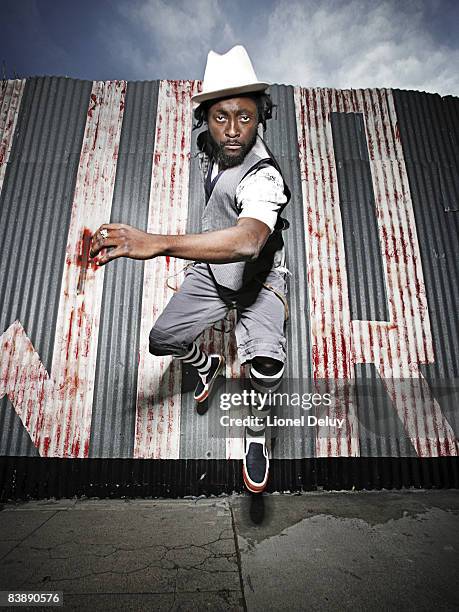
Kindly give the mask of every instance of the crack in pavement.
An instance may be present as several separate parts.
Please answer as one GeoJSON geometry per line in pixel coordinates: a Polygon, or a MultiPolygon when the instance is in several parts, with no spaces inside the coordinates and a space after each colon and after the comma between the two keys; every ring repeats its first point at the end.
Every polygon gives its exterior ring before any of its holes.
{"type": "Polygon", "coordinates": [[[50,520],[52,518],[57,514],[56,510],[51,516],[46,519],[38,526],[29,533],[23,538],[19,541],[17,542],[15,546],[1,557],[0,558],[0,562],[4,560],[10,553],[21,545],[27,538],[31,536],[50,520]]]}
{"type": "MultiPolygon", "coordinates": [[[[160,556],[153,561],[131,570],[120,570],[114,569],[95,571],[63,578],[49,577],[46,582],[66,582],[110,574],[114,575],[127,576],[153,568],[161,569],[168,572],[175,571],[175,591],[177,591],[177,582],[179,570],[196,571],[206,572],[208,574],[218,574],[233,573],[238,570],[211,569],[202,566],[210,560],[222,558],[229,562],[234,558],[235,554],[231,552],[216,552],[207,548],[215,543],[231,541],[231,537],[224,537],[223,534],[228,531],[226,527],[221,529],[218,537],[203,544],[188,544],[169,546],[162,544],[157,544],[135,547],[126,547],[120,546],[105,554],[99,554],[95,551],[82,555],[88,558],[105,559],[119,552],[133,552],[151,549],[162,549],[160,556]],[[185,551],[195,549],[205,551],[205,557],[198,563],[184,564],[179,561],[168,559],[167,555],[175,551],[185,551]],[[167,564],[172,565],[167,568],[167,564]]],[[[50,560],[66,560],[83,557],[79,551],[76,555],[60,556],[53,555],[53,550],[63,545],[62,542],[52,546],[42,547],[36,545],[23,547],[33,550],[46,552],[50,560]]],[[[22,587],[25,583],[37,585],[43,585],[43,579],[32,581],[29,576],[18,585],[22,587]]],[[[81,542],[74,539],[65,541],[64,545],[69,545],[81,546],[81,542]]],[[[24,541],[22,540],[17,547],[24,541]]]]}
{"type": "Polygon", "coordinates": [[[235,519],[232,505],[230,503],[229,508],[231,516],[231,525],[232,525],[234,541],[236,554],[240,585],[243,607],[244,612],[247,612],[247,605],[244,588],[244,584],[242,570],[242,562],[241,555],[238,542],[238,536],[236,527],[236,523],[235,519]]]}

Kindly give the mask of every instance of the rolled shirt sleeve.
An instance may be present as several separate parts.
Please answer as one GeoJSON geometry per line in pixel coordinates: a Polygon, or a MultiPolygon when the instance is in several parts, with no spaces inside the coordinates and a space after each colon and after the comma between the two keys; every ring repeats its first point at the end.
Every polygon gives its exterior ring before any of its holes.
{"type": "Polygon", "coordinates": [[[288,201],[284,191],[284,185],[283,180],[279,172],[272,166],[267,166],[255,170],[244,178],[237,187],[236,196],[236,200],[241,210],[238,218],[250,217],[264,222],[270,229],[270,233],[272,233],[276,224],[279,212],[284,204],[288,201]]]}

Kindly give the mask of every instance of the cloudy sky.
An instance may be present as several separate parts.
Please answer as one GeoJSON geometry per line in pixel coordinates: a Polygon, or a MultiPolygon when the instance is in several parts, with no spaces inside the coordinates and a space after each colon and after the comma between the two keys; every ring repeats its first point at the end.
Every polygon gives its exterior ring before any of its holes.
{"type": "Polygon", "coordinates": [[[455,0],[250,0],[0,0],[0,58],[3,76],[63,75],[90,80],[125,79],[129,80],[178,79],[202,79],[208,49],[223,53],[235,44],[243,44],[248,50],[259,78],[278,83],[297,85],[345,88],[374,87],[393,87],[459,95],[459,2],[455,0]]]}

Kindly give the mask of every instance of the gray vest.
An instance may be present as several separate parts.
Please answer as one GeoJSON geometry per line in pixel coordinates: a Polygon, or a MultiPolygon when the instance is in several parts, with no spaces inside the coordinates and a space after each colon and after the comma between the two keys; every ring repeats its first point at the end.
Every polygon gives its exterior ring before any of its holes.
{"type": "MultiPolygon", "coordinates": [[[[242,180],[255,166],[274,165],[278,167],[272,156],[267,149],[262,139],[258,137],[255,144],[240,165],[226,169],[220,174],[204,209],[202,217],[202,232],[225,229],[236,225],[241,210],[236,201],[236,191],[239,184],[242,180]]],[[[282,220],[278,216],[279,221],[274,231],[268,238],[256,261],[252,262],[212,263],[208,265],[217,283],[232,290],[239,290],[256,276],[263,280],[272,268],[282,265],[285,257],[284,244],[281,233],[283,226],[282,220]]],[[[283,205],[280,213],[289,201],[290,193],[286,186],[287,203],[283,205]]]]}

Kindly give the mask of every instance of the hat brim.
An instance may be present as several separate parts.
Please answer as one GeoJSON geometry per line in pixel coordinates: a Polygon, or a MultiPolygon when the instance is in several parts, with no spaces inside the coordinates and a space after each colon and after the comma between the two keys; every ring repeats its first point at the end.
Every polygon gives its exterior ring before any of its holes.
{"type": "Polygon", "coordinates": [[[263,91],[269,87],[272,83],[262,82],[254,83],[236,87],[204,92],[194,95],[191,99],[192,103],[195,108],[203,102],[216,99],[215,100],[234,94],[239,94],[246,93],[263,91]]]}

